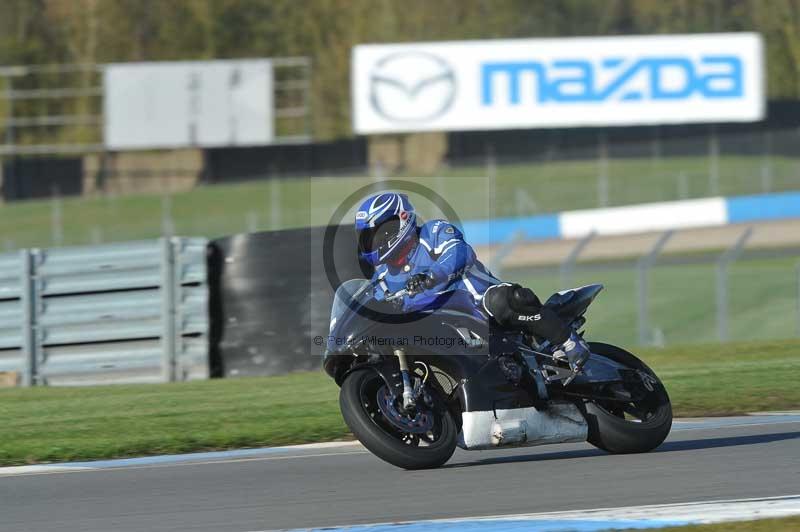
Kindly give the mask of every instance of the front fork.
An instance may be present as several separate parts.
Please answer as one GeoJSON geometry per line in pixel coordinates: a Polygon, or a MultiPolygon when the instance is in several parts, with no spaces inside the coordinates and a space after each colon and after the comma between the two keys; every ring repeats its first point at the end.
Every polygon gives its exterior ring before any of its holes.
{"type": "Polygon", "coordinates": [[[394,354],[398,359],[403,386],[402,398],[403,400],[403,409],[407,411],[415,406],[415,396],[410,377],[406,354],[403,349],[394,349],[394,354]]]}

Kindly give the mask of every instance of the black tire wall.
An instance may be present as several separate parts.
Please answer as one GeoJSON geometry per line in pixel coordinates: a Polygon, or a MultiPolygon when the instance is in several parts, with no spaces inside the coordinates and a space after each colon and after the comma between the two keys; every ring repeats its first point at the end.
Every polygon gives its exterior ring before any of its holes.
{"type": "MultiPolygon", "coordinates": [[[[217,377],[271,375],[286,373],[295,370],[320,368],[323,347],[315,345],[313,337],[327,334],[334,291],[322,263],[325,226],[282,231],[240,234],[215,240],[209,244],[208,261],[211,324],[210,351],[212,375],[217,377]]],[[[337,275],[341,282],[354,278],[364,278],[370,271],[357,260],[356,240],[352,226],[334,227],[335,240],[331,248],[337,275]]]]}

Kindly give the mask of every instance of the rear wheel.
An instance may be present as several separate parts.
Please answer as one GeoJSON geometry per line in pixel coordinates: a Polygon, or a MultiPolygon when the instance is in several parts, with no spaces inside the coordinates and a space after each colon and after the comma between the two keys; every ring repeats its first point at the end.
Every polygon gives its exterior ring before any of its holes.
{"type": "Polygon", "coordinates": [[[586,416],[589,427],[589,436],[588,441],[597,447],[612,453],[639,453],[649,451],[659,446],[669,434],[672,423],[672,413],[670,399],[661,381],[649,367],[631,353],[612,345],[593,342],[589,344],[592,353],[606,357],[628,369],[626,379],[619,387],[618,393],[622,395],[629,394],[631,400],[615,401],[594,400],[585,402],[586,416]]]}
{"type": "Polygon", "coordinates": [[[340,407],[344,420],[352,432],[365,447],[378,457],[398,467],[406,469],[423,469],[439,467],[451,457],[456,447],[457,429],[451,414],[440,404],[437,397],[433,397],[433,406],[421,405],[411,414],[402,412],[397,401],[390,393],[382,377],[375,371],[364,369],[352,373],[345,378],[340,391],[340,407]]]}

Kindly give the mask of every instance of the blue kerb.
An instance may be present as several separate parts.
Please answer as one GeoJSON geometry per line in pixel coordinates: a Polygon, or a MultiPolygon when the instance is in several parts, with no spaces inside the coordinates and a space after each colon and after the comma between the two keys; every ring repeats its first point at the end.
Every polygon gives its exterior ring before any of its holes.
{"type": "Polygon", "coordinates": [[[481,220],[465,221],[462,226],[468,242],[473,245],[486,245],[507,242],[519,234],[526,240],[558,239],[561,235],[559,215],[554,214],[515,218],[497,218],[489,220],[481,220]]]}
{"type": "Polygon", "coordinates": [[[800,193],[795,192],[726,198],[727,218],[729,223],[740,223],[752,221],[774,220],[787,218],[800,217],[800,193]]]}

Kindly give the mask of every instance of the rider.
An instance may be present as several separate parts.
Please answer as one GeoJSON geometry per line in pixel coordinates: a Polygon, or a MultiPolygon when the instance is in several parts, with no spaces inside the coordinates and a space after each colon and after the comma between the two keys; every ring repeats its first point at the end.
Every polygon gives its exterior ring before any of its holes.
{"type": "Polygon", "coordinates": [[[380,300],[385,292],[395,292],[405,287],[410,294],[403,297],[403,310],[411,311],[435,305],[441,293],[458,290],[468,293],[470,303],[480,314],[504,328],[523,330],[544,338],[557,345],[556,356],[565,358],[573,369],[579,369],[589,357],[589,350],[584,340],[551,310],[543,305],[533,291],[520,285],[500,281],[477,259],[474,251],[458,228],[444,220],[432,220],[419,227],[414,208],[405,194],[385,192],[367,198],[357,211],[355,219],[360,257],[376,268],[372,280],[382,290],[376,290],[375,297],[380,300]]]}

